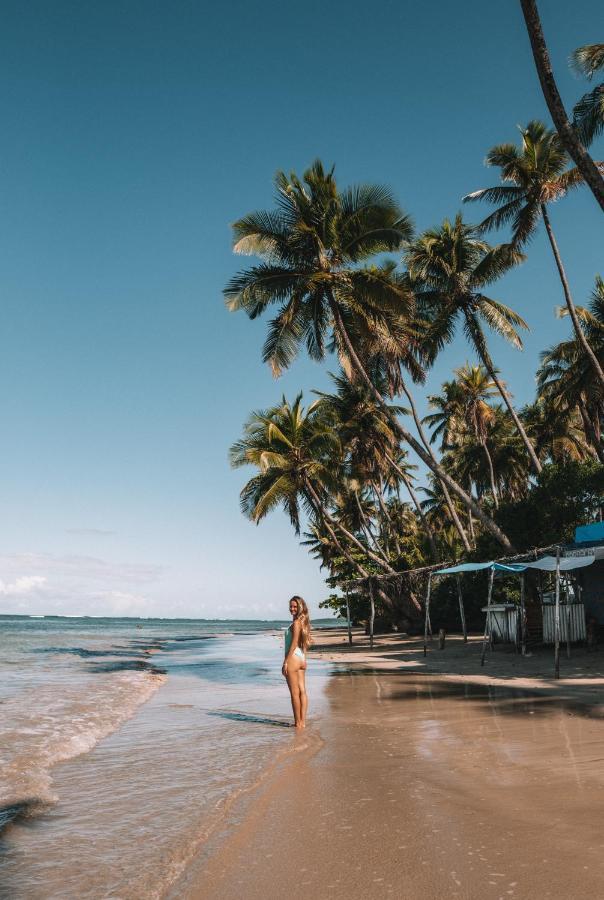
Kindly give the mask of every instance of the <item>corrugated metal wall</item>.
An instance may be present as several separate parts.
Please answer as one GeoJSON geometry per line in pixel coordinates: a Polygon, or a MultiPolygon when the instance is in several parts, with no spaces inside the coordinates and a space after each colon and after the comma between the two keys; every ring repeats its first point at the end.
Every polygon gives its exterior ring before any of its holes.
{"type": "MultiPolygon", "coordinates": [[[[570,623],[570,641],[574,642],[586,640],[586,628],[585,607],[581,602],[567,605],[560,604],[560,638],[562,642],[567,642],[568,629],[570,623]]],[[[542,608],[543,620],[543,642],[552,645],[555,641],[555,605],[544,604],[542,608]]]]}

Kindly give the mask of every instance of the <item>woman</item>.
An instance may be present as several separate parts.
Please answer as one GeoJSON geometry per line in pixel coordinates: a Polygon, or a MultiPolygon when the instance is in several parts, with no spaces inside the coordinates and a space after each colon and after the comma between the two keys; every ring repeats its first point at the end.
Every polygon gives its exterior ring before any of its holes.
{"type": "Polygon", "coordinates": [[[292,617],[292,623],[285,632],[285,657],[282,669],[282,673],[286,679],[290,691],[295,727],[302,730],[305,726],[308,702],[305,684],[306,652],[311,642],[311,631],[310,618],[305,600],[298,596],[293,596],[289,603],[289,610],[292,617]]]}

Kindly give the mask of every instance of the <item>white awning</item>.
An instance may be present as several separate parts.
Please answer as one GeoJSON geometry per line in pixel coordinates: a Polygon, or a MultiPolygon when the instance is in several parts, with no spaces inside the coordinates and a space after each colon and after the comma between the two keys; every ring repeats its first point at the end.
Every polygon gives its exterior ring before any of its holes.
{"type": "MultiPolygon", "coordinates": [[[[595,555],[576,557],[561,557],[559,563],[560,572],[563,572],[591,565],[595,562],[595,555]]],[[[552,556],[547,556],[534,562],[524,562],[520,565],[524,568],[529,568],[552,572],[556,572],[556,557],[552,556]]]]}

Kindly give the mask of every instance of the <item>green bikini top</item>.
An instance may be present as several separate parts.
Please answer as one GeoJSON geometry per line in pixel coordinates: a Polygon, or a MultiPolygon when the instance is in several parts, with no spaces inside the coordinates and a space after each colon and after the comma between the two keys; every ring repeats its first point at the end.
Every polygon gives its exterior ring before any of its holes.
{"type": "Polygon", "coordinates": [[[285,644],[285,655],[287,656],[291,647],[292,642],[293,638],[292,629],[291,623],[286,630],[284,638],[285,644]]]}

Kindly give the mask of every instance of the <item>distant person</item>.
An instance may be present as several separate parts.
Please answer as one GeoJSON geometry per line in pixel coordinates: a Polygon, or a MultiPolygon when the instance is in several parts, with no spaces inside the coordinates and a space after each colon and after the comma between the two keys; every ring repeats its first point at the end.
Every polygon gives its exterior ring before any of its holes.
{"type": "Polygon", "coordinates": [[[298,730],[305,728],[308,703],[305,681],[306,661],[306,652],[311,642],[311,626],[309,613],[305,601],[299,596],[293,596],[289,602],[289,611],[292,616],[292,623],[285,632],[285,657],[282,669],[282,673],[286,679],[290,692],[295,726],[298,730]]]}

